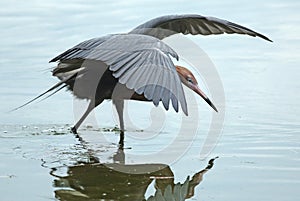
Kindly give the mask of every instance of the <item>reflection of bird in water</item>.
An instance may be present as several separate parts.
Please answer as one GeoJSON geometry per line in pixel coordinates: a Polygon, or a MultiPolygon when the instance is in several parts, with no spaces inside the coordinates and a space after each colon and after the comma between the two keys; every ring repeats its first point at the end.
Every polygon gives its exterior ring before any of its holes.
{"type": "Polygon", "coordinates": [[[55,176],[54,171],[52,174],[57,178],[54,183],[54,185],[57,189],[55,191],[56,198],[60,200],[66,200],[70,201],[74,200],[97,200],[140,201],[145,200],[145,191],[154,179],[156,191],[154,195],[150,196],[148,200],[165,200],[164,197],[173,198],[172,200],[178,200],[182,201],[194,196],[195,187],[199,185],[203,178],[203,176],[207,171],[213,167],[213,163],[215,159],[211,159],[207,167],[193,175],[192,179],[188,178],[183,184],[180,183],[174,184],[174,176],[169,166],[162,164],[123,165],[121,164],[102,164],[98,163],[92,164],[82,164],[68,168],[68,176],[55,176]],[[148,173],[138,174],[134,173],[136,169],[147,169],[149,168],[152,170],[148,173]],[[114,170],[115,168],[119,170],[122,168],[124,172],[114,170]]]}
{"type": "MultiPolygon", "coordinates": [[[[149,189],[155,190],[155,193],[147,199],[147,201],[158,200],[163,201],[172,199],[173,200],[185,200],[194,196],[196,187],[200,184],[205,173],[209,171],[214,166],[214,161],[217,157],[210,160],[205,168],[195,173],[192,177],[188,176],[186,180],[182,183],[174,183],[175,176],[170,167],[166,164],[157,163],[127,164],[125,160],[125,151],[123,146],[118,146],[118,150],[109,150],[103,147],[104,150],[112,154],[103,158],[102,154],[103,150],[95,149],[91,148],[91,144],[79,137],[79,141],[85,151],[80,149],[80,152],[84,152],[88,158],[77,159],[78,165],[67,166],[67,174],[63,173],[65,169],[66,165],[51,168],[50,174],[54,177],[55,196],[58,200],[69,201],[92,200],[107,200],[130,201],[137,200],[146,201],[147,191],[149,189]],[[107,161],[101,164],[100,160],[107,161]],[[154,185],[149,185],[154,182],[154,185]],[[83,161],[90,161],[88,162],[81,162],[83,161]]],[[[48,162],[44,160],[42,166],[46,167],[48,162]]],[[[135,159],[131,158],[131,162],[135,159]]],[[[147,157],[144,159],[147,161],[147,157]]]]}
{"type": "Polygon", "coordinates": [[[204,35],[229,33],[246,34],[251,36],[258,37],[271,41],[265,36],[247,28],[231,22],[211,17],[205,17],[198,15],[171,15],[169,16],[164,16],[153,19],[137,27],[126,34],[118,34],[110,35],[85,41],[64,52],[53,59],[49,62],[58,62],[57,67],[53,71],[53,75],[62,80],[47,91],[23,106],[42,96],[49,92],[54,91],[53,94],[65,87],[72,91],[75,96],[82,99],[89,99],[90,103],[85,112],[72,129],[75,134],[78,128],[92,110],[100,104],[106,99],[112,99],[117,109],[122,134],[124,130],[123,112],[124,100],[129,99],[144,101],[151,101],[157,106],[161,100],[165,110],[169,109],[169,102],[177,112],[180,104],[184,114],[188,114],[186,99],[183,91],[182,84],[187,86],[198,94],[217,112],[217,109],[205,94],[201,91],[193,74],[186,67],[175,66],[171,58],[172,57],[178,60],[178,56],[176,52],[162,41],[162,39],[178,33],[195,35],[199,34],[204,35]]]}
{"type": "MultiPolygon", "coordinates": [[[[184,200],[190,198],[194,196],[195,187],[199,185],[203,179],[204,174],[213,167],[214,163],[214,160],[219,157],[217,157],[210,160],[209,161],[207,166],[203,169],[192,176],[192,179],[188,176],[186,180],[183,184],[178,183],[174,185],[174,178],[166,179],[156,179],[156,189],[157,189],[156,193],[153,197],[159,197],[161,196],[168,197],[166,196],[175,198],[171,200],[184,200]],[[181,191],[181,193],[182,199],[179,199],[176,194],[177,191],[181,191]]],[[[150,196],[149,201],[152,200],[150,196]]]]}

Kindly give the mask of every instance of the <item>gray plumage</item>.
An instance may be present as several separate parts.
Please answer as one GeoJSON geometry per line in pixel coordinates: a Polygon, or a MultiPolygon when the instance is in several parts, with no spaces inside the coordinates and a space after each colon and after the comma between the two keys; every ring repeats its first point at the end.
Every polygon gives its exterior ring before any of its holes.
{"type": "MultiPolygon", "coordinates": [[[[51,60],[51,62],[60,61],[57,67],[53,71],[53,75],[63,80],[68,77],[70,73],[78,73],[85,72],[81,78],[77,78],[76,82],[83,78],[87,82],[92,80],[89,74],[89,79],[85,79],[87,76],[86,67],[92,71],[97,71],[100,67],[91,68],[90,65],[85,65],[81,60],[88,60],[101,61],[106,64],[114,77],[118,79],[118,82],[125,85],[128,89],[132,89],[139,94],[143,94],[148,100],[152,101],[157,106],[161,100],[165,108],[169,109],[169,101],[171,101],[175,110],[178,111],[178,100],[184,113],[187,114],[187,106],[181,82],[175,68],[170,56],[178,59],[176,52],[160,40],[150,36],[133,34],[115,34],[83,42],[68,50],[62,54],[51,60]]],[[[84,95],[91,84],[88,84],[81,93],[75,91],[74,95],[80,98],[91,98],[88,94],[84,95]]],[[[98,74],[95,72],[91,74],[93,75],[98,74]]],[[[94,78],[95,82],[99,79],[94,78]]],[[[98,82],[93,83],[97,85],[98,82]]],[[[103,69],[107,68],[102,66],[103,69]]]]}
{"type": "Polygon", "coordinates": [[[194,14],[194,15],[188,14],[190,15],[169,15],[155,18],[142,24],[135,28],[131,31],[129,33],[141,34],[150,35],[157,38],[162,39],[167,37],[178,33],[187,34],[197,35],[199,34],[203,35],[222,34],[226,33],[229,34],[246,34],[251,36],[256,37],[256,36],[269,41],[272,42],[270,39],[263,35],[250,29],[240,25],[224,20],[213,17],[207,17],[199,15],[194,14]]]}
{"type": "MultiPolygon", "coordinates": [[[[187,106],[180,78],[170,57],[172,57],[178,60],[178,56],[175,51],[160,40],[177,33],[197,35],[198,34],[205,35],[229,33],[246,34],[255,37],[259,37],[266,40],[271,41],[270,39],[263,35],[240,25],[221,19],[210,17],[206,17],[199,15],[169,15],[156,18],[138,26],[127,34],[122,34],[108,35],[103,37],[91,39],[78,44],[54,58],[49,62],[58,62],[57,67],[53,71],[53,76],[58,77],[61,81],[57,84],[36,98],[21,106],[22,107],[47,93],[54,91],[54,94],[65,86],[72,91],[75,96],[92,100],[90,106],[72,130],[74,133],[92,109],[98,105],[105,99],[113,99],[119,115],[122,131],[124,130],[123,126],[123,99],[130,99],[130,96],[126,97],[119,94],[114,94],[114,89],[118,87],[123,90],[130,95],[135,93],[144,96],[147,100],[151,101],[157,106],[161,100],[164,106],[168,111],[170,100],[175,111],[178,111],[180,103],[183,113],[188,114],[187,106]]],[[[209,99],[205,100],[211,105],[209,99]]]]}

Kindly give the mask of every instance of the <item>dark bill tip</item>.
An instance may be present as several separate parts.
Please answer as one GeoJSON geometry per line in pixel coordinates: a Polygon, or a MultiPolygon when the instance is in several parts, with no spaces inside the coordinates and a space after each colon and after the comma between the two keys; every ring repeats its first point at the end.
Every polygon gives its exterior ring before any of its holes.
{"type": "Polygon", "coordinates": [[[208,98],[204,99],[216,112],[218,112],[217,108],[215,106],[210,100],[211,99],[208,98]]]}

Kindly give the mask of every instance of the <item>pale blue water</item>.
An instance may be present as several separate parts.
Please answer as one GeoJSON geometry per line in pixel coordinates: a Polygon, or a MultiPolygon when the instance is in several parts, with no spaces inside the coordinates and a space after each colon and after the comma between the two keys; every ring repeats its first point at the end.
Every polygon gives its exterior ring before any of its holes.
{"type": "MultiPolygon", "coordinates": [[[[258,31],[270,37],[275,43],[270,43],[256,38],[234,35],[204,36],[194,36],[188,37],[203,49],[214,63],[222,81],[226,98],[225,119],[221,136],[216,147],[206,159],[200,160],[199,154],[202,144],[205,139],[212,112],[203,103],[199,101],[201,123],[197,135],[187,151],[173,163],[168,164],[174,175],[175,182],[183,183],[188,175],[192,176],[205,167],[209,159],[219,155],[213,168],[206,173],[202,182],[196,187],[194,196],[189,200],[295,200],[299,197],[300,175],[300,139],[299,135],[300,127],[300,82],[299,57],[300,45],[299,28],[300,18],[299,13],[300,5],[299,1],[232,1],[142,1],[88,1],[77,0],[71,1],[16,1],[0,2],[0,40],[1,44],[0,53],[0,160],[0,188],[1,200],[55,200],[55,191],[62,188],[53,185],[56,178],[50,174],[54,168],[58,169],[54,175],[65,175],[68,167],[72,167],[79,161],[87,161],[89,156],[93,155],[100,158],[100,162],[112,162],[112,157],[117,151],[118,136],[109,131],[96,132],[91,129],[81,131],[84,139],[88,142],[85,148],[67,129],[73,124],[73,97],[68,93],[62,92],[46,100],[11,113],[6,112],[24,103],[58,81],[51,77],[50,68],[55,65],[47,62],[61,52],[86,39],[112,33],[126,32],[148,19],[165,14],[195,13],[227,19],[258,31]],[[101,138],[104,134],[106,141],[101,138]]],[[[144,158],[142,162],[135,155],[145,155],[168,145],[177,131],[178,114],[170,110],[170,115],[158,139],[153,138],[141,141],[138,136],[150,136],[156,130],[130,130],[125,142],[125,164],[146,163],[163,163],[168,155],[152,159],[144,158]]],[[[108,102],[96,110],[99,127],[104,128],[112,128],[117,124],[111,110],[111,103],[108,102]]],[[[141,128],[146,128],[149,124],[149,116],[139,112],[144,109],[151,111],[152,104],[142,104],[130,107],[131,121],[141,128]]],[[[151,196],[155,192],[152,182],[147,191],[145,197],[151,196]]],[[[181,142],[169,152],[180,150],[181,146],[185,146],[184,137],[181,142]]],[[[190,124],[198,124],[191,119],[190,124]]],[[[195,106],[189,105],[190,111],[195,106]]]]}

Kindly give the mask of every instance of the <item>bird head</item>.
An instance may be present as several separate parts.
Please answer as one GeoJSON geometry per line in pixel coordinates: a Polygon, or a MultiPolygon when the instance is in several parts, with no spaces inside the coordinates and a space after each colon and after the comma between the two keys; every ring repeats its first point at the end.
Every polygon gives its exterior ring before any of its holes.
{"type": "Polygon", "coordinates": [[[201,89],[199,88],[198,83],[196,79],[192,73],[192,72],[187,69],[184,67],[180,66],[176,66],[176,70],[180,78],[182,83],[189,88],[195,92],[203,98],[216,112],[218,112],[217,108],[214,105],[201,89]]]}

